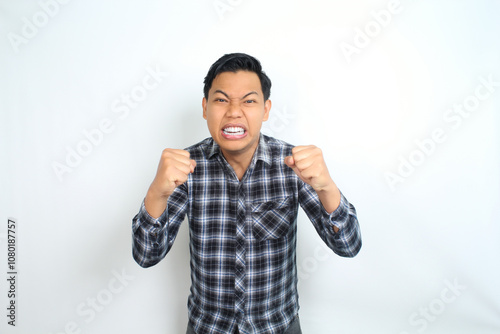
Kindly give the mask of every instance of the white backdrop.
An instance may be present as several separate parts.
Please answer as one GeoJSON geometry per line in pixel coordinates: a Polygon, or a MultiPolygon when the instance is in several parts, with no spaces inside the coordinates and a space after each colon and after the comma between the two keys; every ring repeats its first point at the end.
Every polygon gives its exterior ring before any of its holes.
{"type": "Polygon", "coordinates": [[[202,81],[210,65],[226,52],[246,52],[259,58],[273,82],[271,116],[263,131],[294,144],[314,144],[322,148],[335,181],[358,210],[364,245],[358,257],[345,260],[327,251],[302,211],[299,217],[298,259],[300,278],[301,321],[304,333],[482,333],[500,333],[500,223],[500,46],[498,42],[500,2],[483,0],[286,1],[242,0],[155,1],[1,0],[0,5],[0,131],[1,135],[0,266],[0,333],[174,333],[185,333],[189,280],[187,223],[183,225],[172,251],[161,263],[150,269],[140,268],[131,257],[131,222],[154,175],[163,147],[183,148],[209,136],[201,111],[202,81]],[[15,286],[10,287],[8,261],[8,218],[16,222],[15,286]],[[15,303],[15,328],[9,322],[11,300],[15,303]]]}

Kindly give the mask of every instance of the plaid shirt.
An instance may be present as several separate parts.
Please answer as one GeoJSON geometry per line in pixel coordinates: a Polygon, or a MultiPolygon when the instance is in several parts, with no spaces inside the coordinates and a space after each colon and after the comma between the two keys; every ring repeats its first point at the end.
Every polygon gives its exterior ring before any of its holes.
{"type": "Polygon", "coordinates": [[[355,208],[342,196],[339,208],[329,215],[323,207],[315,191],[297,177],[293,170],[284,164],[284,158],[291,154],[292,146],[276,139],[261,134],[259,146],[243,178],[239,181],[234,171],[224,158],[218,146],[211,137],[187,149],[198,165],[185,183],[177,188],[169,198],[167,208],[161,217],[154,219],[146,211],[143,203],[139,213],[133,220],[133,255],[138,264],[144,267],[155,265],[169,252],[176,237],[180,225],[187,214],[189,224],[192,284],[188,304],[190,322],[197,333],[232,333],[237,325],[241,333],[283,333],[298,313],[296,254],[297,212],[300,204],[324,242],[339,256],[354,257],[361,247],[361,238],[355,208]],[[340,229],[339,233],[334,232],[333,225],[340,229]]]}

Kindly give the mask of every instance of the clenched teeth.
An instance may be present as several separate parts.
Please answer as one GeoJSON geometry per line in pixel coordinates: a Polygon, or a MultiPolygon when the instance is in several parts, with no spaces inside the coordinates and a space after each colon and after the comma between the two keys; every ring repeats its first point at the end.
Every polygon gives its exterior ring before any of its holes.
{"type": "Polygon", "coordinates": [[[243,128],[239,127],[230,127],[223,129],[223,131],[225,134],[232,135],[240,135],[244,134],[245,130],[243,128]]]}

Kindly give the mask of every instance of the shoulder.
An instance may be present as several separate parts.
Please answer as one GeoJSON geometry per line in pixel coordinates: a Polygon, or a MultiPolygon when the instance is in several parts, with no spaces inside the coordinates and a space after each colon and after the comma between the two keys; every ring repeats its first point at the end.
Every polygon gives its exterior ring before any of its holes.
{"type": "Polygon", "coordinates": [[[201,141],[186,148],[184,149],[187,151],[191,154],[192,158],[197,157],[199,158],[204,157],[206,158],[207,155],[213,147],[214,143],[213,138],[209,137],[201,141]]]}
{"type": "Polygon", "coordinates": [[[288,143],[282,140],[262,134],[263,140],[269,151],[269,152],[273,158],[279,158],[284,157],[290,155],[294,145],[288,143]]]}

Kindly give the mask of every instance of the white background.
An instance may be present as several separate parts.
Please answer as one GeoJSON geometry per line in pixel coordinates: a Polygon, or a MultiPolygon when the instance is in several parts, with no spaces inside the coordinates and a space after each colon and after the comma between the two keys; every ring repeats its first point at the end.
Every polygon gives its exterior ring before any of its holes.
{"type": "Polygon", "coordinates": [[[500,86],[499,1],[320,1],[209,0],[187,1],[9,1],[0,1],[0,269],[0,333],[184,333],[187,320],[186,303],[189,287],[187,223],[183,225],[173,249],[161,263],[149,269],[140,268],[131,257],[131,222],[155,173],[161,150],[166,147],[183,148],[209,136],[201,111],[202,81],[210,65],[226,52],[246,52],[258,58],[273,81],[271,118],[264,128],[267,133],[295,144],[314,144],[322,148],[334,180],[357,209],[363,237],[363,248],[357,257],[346,260],[324,250],[322,242],[302,212],[299,217],[298,261],[300,276],[301,323],[304,333],[500,333],[499,205],[500,201],[500,86]],[[7,325],[7,217],[17,220],[17,300],[16,327],[7,325]],[[138,98],[127,106],[122,100],[126,95],[138,98]],[[453,112],[466,103],[465,117],[453,112]],[[161,72],[156,81],[148,76],[151,71],[161,72]],[[428,143],[435,132],[440,142],[428,143]],[[67,156],[80,150],[80,159],[67,156]],[[85,134],[94,133],[93,145],[85,134]],[[102,124],[107,133],[95,132],[102,124]]]}

